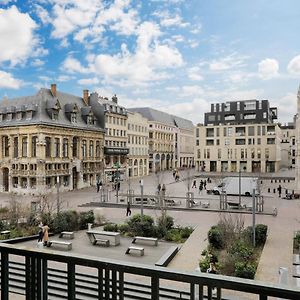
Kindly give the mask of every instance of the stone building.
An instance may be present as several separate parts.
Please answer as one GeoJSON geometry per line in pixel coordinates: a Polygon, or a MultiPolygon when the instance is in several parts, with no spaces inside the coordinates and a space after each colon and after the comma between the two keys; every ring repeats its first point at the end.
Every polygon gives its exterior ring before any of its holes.
{"type": "Polygon", "coordinates": [[[144,118],[140,113],[128,111],[128,146],[129,150],[128,159],[128,168],[127,172],[128,177],[138,177],[147,176],[149,173],[149,158],[148,151],[149,147],[148,142],[148,119],[144,118]]]}
{"type": "Polygon", "coordinates": [[[160,111],[147,107],[140,108],[131,108],[128,110],[138,112],[148,119],[149,143],[149,172],[152,172],[177,168],[188,167],[192,167],[194,164],[194,126],[191,121],[160,111]]]}
{"type": "Polygon", "coordinates": [[[98,103],[98,95],[94,93],[90,95],[85,90],[82,98],[57,91],[56,85],[52,84],[50,89],[41,88],[36,95],[0,101],[0,129],[1,139],[0,156],[1,160],[0,187],[2,191],[23,194],[41,195],[54,191],[58,182],[62,191],[76,189],[96,184],[96,176],[101,176],[103,158],[104,136],[104,107],[98,103]]]}
{"type": "Polygon", "coordinates": [[[129,152],[127,144],[128,137],[127,136],[127,110],[123,107],[118,104],[118,99],[115,94],[110,101],[108,98],[99,96],[98,101],[104,107],[105,119],[105,132],[106,130],[104,152],[105,157],[104,164],[105,182],[113,182],[117,179],[123,180],[126,173],[127,163],[127,156],[129,152]]]}
{"type": "Polygon", "coordinates": [[[296,164],[296,152],[297,148],[296,143],[296,130],[295,125],[296,115],[295,118],[294,122],[289,123],[280,125],[281,133],[281,158],[280,167],[283,168],[295,168],[296,164]]]}

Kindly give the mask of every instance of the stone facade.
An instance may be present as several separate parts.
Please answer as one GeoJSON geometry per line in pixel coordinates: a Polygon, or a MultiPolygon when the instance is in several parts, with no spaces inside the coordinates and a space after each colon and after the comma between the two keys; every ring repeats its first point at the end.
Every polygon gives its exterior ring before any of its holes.
{"type": "Polygon", "coordinates": [[[3,101],[0,104],[0,123],[1,145],[0,156],[1,160],[0,187],[2,191],[23,194],[41,195],[53,192],[56,188],[58,182],[62,191],[72,190],[88,186],[95,185],[97,177],[101,175],[103,161],[104,141],[104,109],[97,101],[97,95],[93,94],[89,97],[82,98],[56,91],[56,85],[52,84],[51,89],[41,89],[36,95],[3,101]]]}

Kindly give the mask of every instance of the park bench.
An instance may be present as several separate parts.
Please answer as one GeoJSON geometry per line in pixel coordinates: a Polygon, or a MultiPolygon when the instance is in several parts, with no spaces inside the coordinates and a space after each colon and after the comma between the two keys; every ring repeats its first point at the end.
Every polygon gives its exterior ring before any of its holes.
{"type": "Polygon", "coordinates": [[[134,236],[132,243],[136,243],[138,241],[149,241],[154,242],[154,245],[157,246],[158,244],[158,238],[147,237],[137,236],[135,238],[134,236]]]}
{"type": "Polygon", "coordinates": [[[59,238],[62,238],[63,236],[67,236],[68,238],[73,239],[74,237],[74,232],[70,232],[64,231],[60,233],[59,238]]]}
{"type": "Polygon", "coordinates": [[[166,267],[173,258],[177,253],[179,251],[179,247],[177,246],[171,246],[167,251],[155,264],[157,266],[159,266],[166,267]]]}
{"type": "Polygon", "coordinates": [[[1,231],[0,233],[2,237],[2,235],[8,238],[10,237],[10,231],[8,230],[4,230],[6,231],[1,231]]]}
{"type": "Polygon", "coordinates": [[[52,241],[48,241],[47,246],[47,247],[51,247],[52,245],[56,245],[67,246],[67,249],[70,250],[72,249],[72,242],[66,241],[50,240],[52,241]]]}
{"type": "Polygon", "coordinates": [[[201,206],[203,207],[201,208],[209,208],[210,207],[210,203],[208,202],[202,202],[201,206]]]}
{"type": "Polygon", "coordinates": [[[110,242],[108,241],[110,240],[98,238],[94,238],[96,239],[94,240],[93,245],[96,245],[98,243],[101,245],[103,245],[107,247],[109,247],[110,242]]]}
{"type": "Polygon", "coordinates": [[[236,209],[240,209],[241,207],[239,203],[237,202],[227,202],[227,205],[231,208],[236,209]]]}
{"type": "Polygon", "coordinates": [[[136,251],[139,252],[142,257],[144,254],[144,248],[141,247],[129,246],[126,251],[125,254],[129,254],[131,250],[132,251],[136,251]]]}
{"type": "Polygon", "coordinates": [[[90,230],[86,232],[89,238],[91,243],[93,244],[98,240],[109,240],[109,244],[114,244],[112,245],[116,246],[120,244],[120,233],[116,232],[102,231],[92,230],[90,230]]]}

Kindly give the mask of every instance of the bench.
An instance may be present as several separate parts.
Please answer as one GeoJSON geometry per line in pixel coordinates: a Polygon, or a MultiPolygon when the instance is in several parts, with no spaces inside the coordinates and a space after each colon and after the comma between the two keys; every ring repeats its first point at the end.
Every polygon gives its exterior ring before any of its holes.
{"type": "Polygon", "coordinates": [[[74,237],[74,232],[70,232],[64,231],[60,233],[59,238],[62,238],[63,236],[67,236],[68,238],[73,239],[74,237]]]}
{"type": "Polygon", "coordinates": [[[0,232],[1,236],[4,235],[2,236],[10,237],[10,231],[8,230],[4,230],[6,231],[2,231],[0,232]]]}
{"type": "Polygon", "coordinates": [[[47,247],[51,247],[52,245],[56,245],[67,246],[67,249],[70,250],[72,249],[72,242],[65,241],[51,240],[52,241],[48,241],[47,246],[47,247]]]}
{"type": "Polygon", "coordinates": [[[202,202],[202,206],[201,204],[202,208],[209,208],[210,207],[210,203],[208,202],[202,202]]]}
{"type": "Polygon", "coordinates": [[[125,253],[125,254],[129,254],[131,250],[132,251],[138,251],[142,257],[144,254],[144,248],[141,247],[129,246],[125,253]]]}
{"type": "Polygon", "coordinates": [[[93,241],[93,245],[96,245],[98,243],[101,245],[103,245],[107,247],[109,247],[110,242],[108,241],[110,240],[105,239],[95,238],[94,243],[93,241]]]}
{"type": "Polygon", "coordinates": [[[239,209],[241,208],[240,204],[237,202],[227,202],[227,204],[230,208],[239,209]]]}
{"type": "Polygon", "coordinates": [[[111,244],[115,246],[119,245],[120,243],[120,233],[116,232],[102,231],[93,230],[89,230],[86,232],[89,238],[91,243],[94,244],[95,240],[100,239],[109,239],[110,243],[111,244]]]}
{"type": "Polygon", "coordinates": [[[171,246],[167,251],[155,264],[155,266],[159,266],[166,267],[174,257],[177,253],[179,251],[179,247],[177,246],[171,246]]]}
{"type": "Polygon", "coordinates": [[[157,246],[158,244],[158,238],[144,237],[140,236],[136,236],[135,238],[134,236],[132,243],[136,243],[138,241],[149,241],[154,242],[154,245],[157,246]]]}

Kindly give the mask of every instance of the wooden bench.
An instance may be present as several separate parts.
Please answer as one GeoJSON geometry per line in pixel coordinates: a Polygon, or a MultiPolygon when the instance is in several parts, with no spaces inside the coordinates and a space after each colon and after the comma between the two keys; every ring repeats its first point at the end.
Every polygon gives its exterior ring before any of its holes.
{"type": "Polygon", "coordinates": [[[72,242],[65,241],[51,240],[52,241],[48,241],[47,246],[47,247],[51,247],[52,245],[56,245],[67,246],[67,249],[70,250],[72,249],[72,242]]]}
{"type": "Polygon", "coordinates": [[[136,243],[138,241],[149,241],[154,242],[154,245],[157,246],[158,244],[158,238],[147,237],[137,236],[133,238],[132,243],[136,243]]]}
{"type": "Polygon", "coordinates": [[[136,251],[139,252],[142,257],[144,254],[144,248],[141,247],[129,246],[125,253],[125,254],[129,254],[131,250],[132,251],[136,251]]]}
{"type": "Polygon", "coordinates": [[[95,238],[94,243],[93,241],[93,245],[96,245],[98,243],[101,245],[103,245],[107,247],[109,247],[110,242],[108,241],[110,240],[105,239],[95,238]]]}
{"type": "Polygon", "coordinates": [[[62,238],[63,236],[67,236],[68,238],[73,239],[74,237],[74,232],[70,232],[64,231],[60,233],[59,238],[62,238]]]}
{"type": "Polygon", "coordinates": [[[171,246],[167,251],[155,264],[157,266],[159,266],[166,267],[174,257],[177,253],[179,251],[179,247],[177,246],[171,246]]]}

